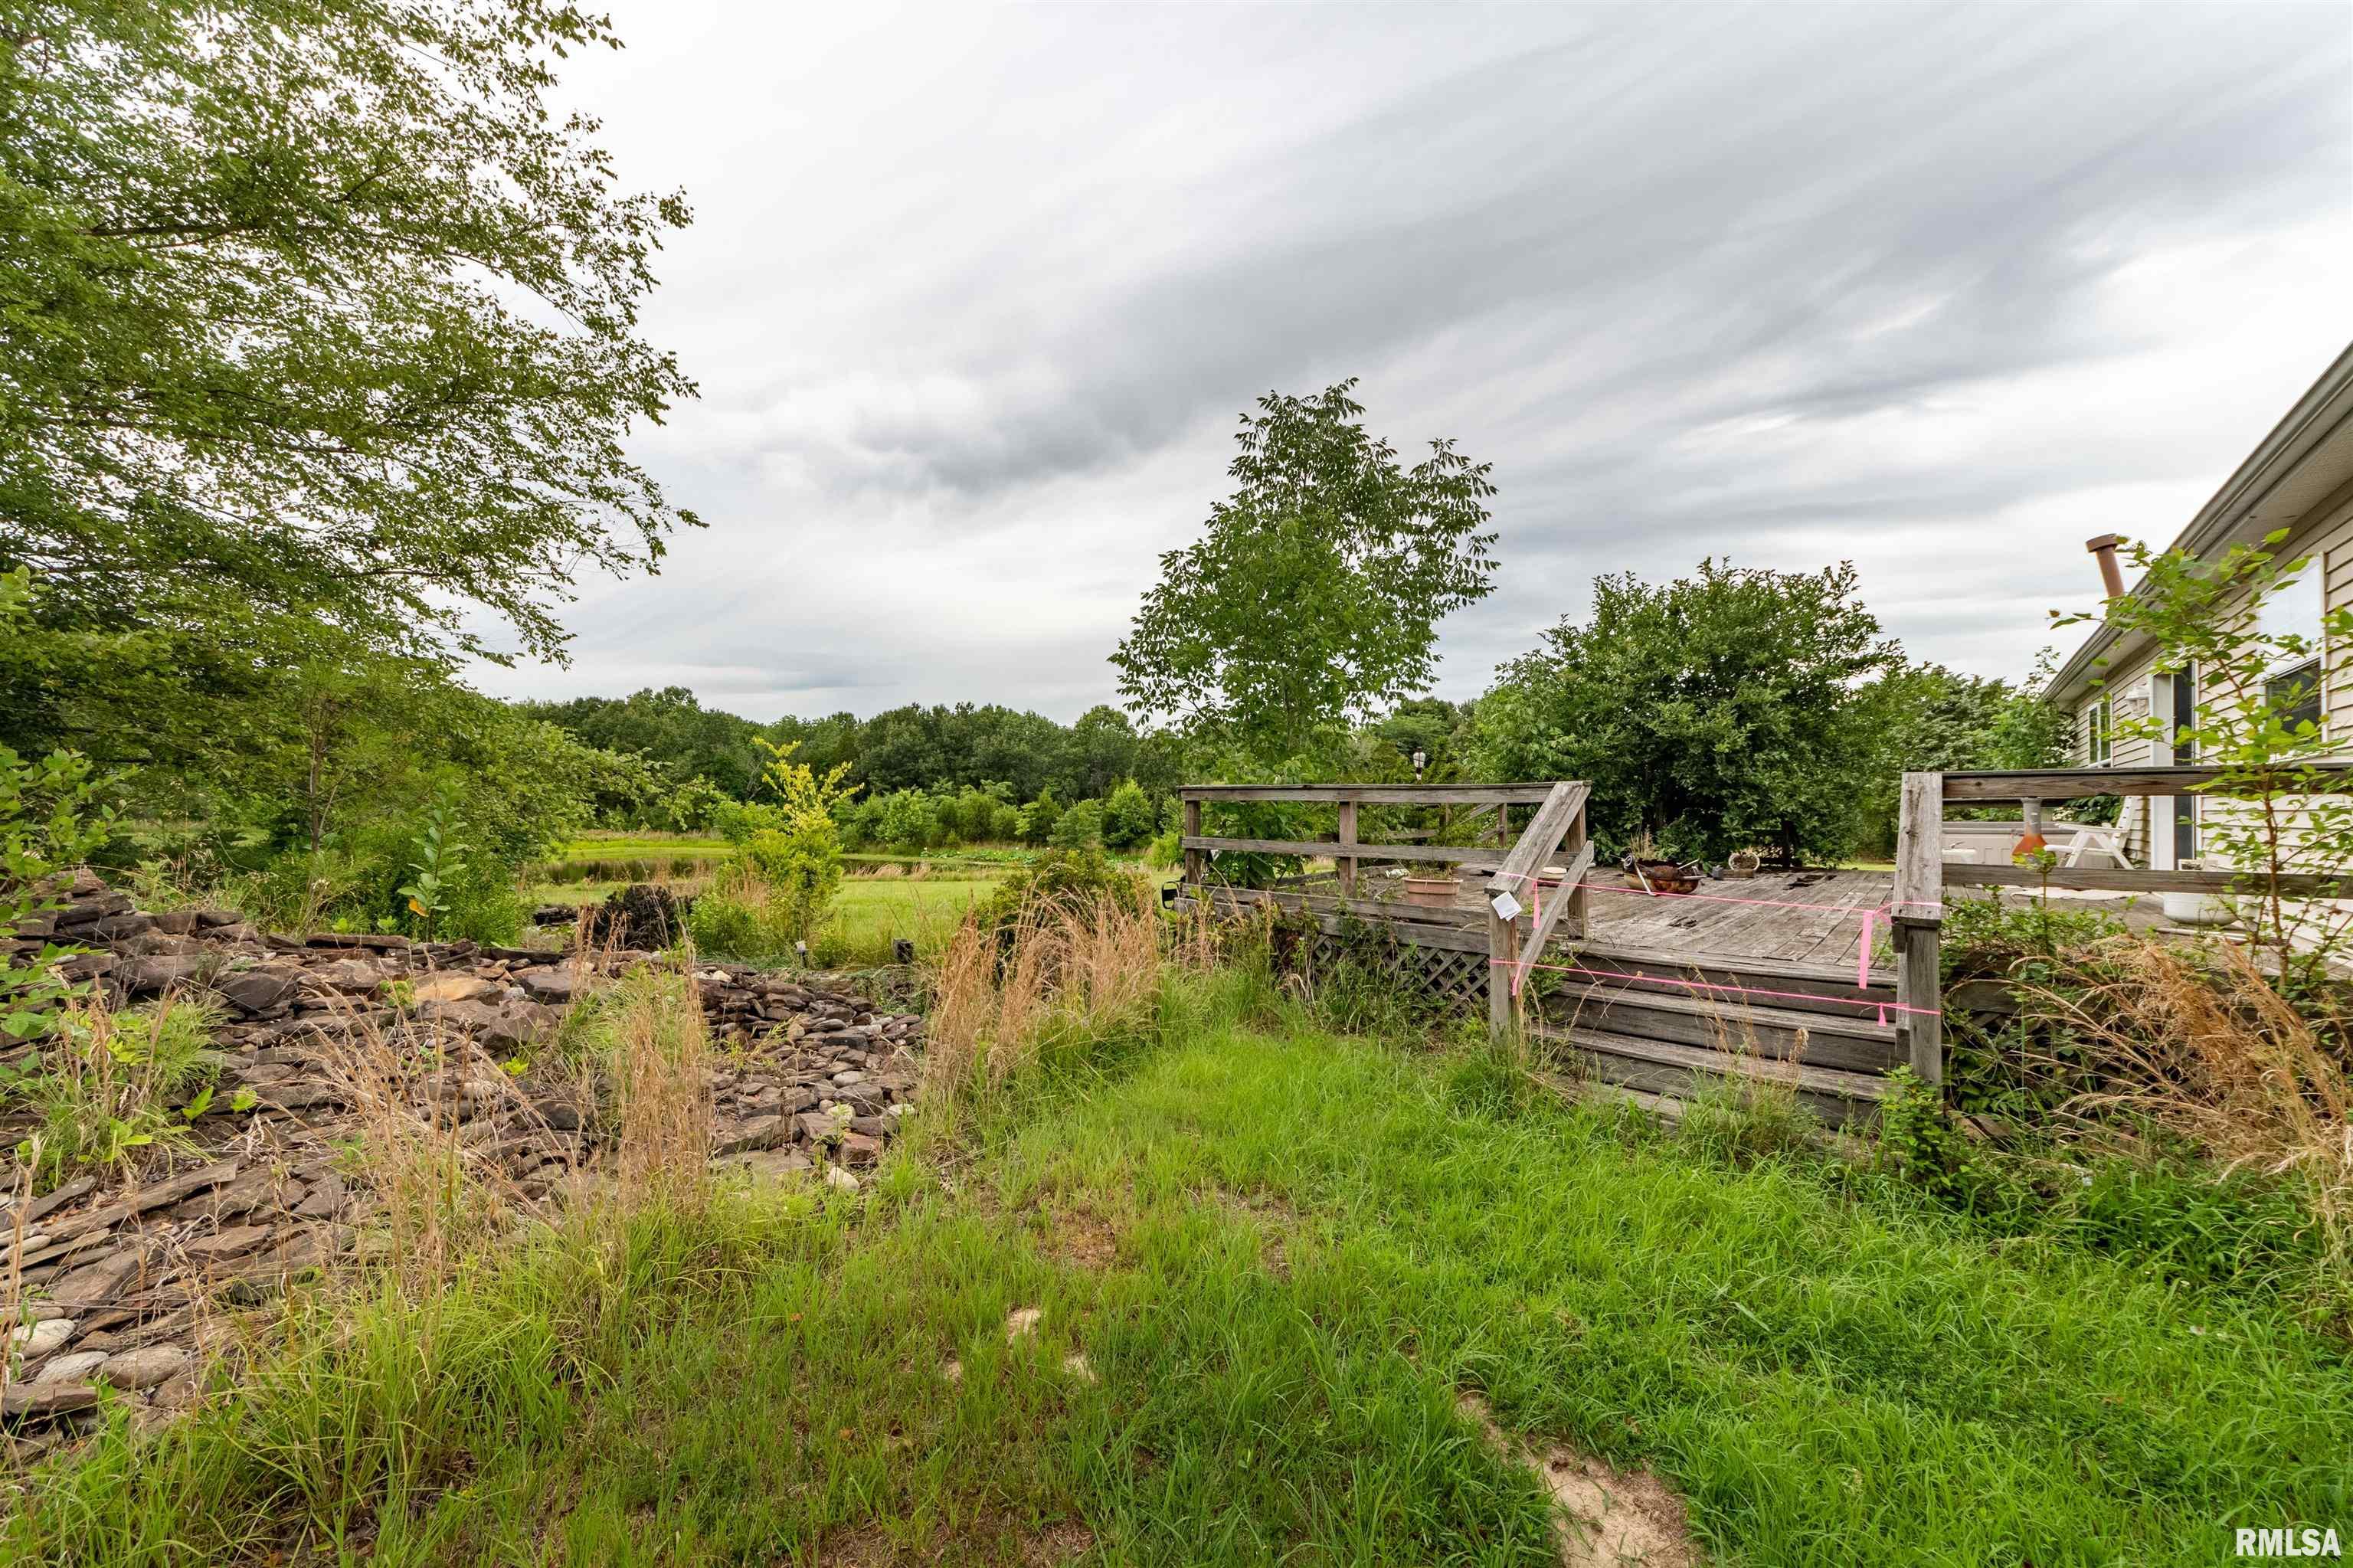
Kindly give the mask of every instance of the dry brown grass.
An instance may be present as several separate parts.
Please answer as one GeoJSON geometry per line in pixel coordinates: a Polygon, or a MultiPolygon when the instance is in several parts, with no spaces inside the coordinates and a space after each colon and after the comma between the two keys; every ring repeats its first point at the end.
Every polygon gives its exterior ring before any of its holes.
{"type": "Polygon", "coordinates": [[[34,1135],[29,1158],[20,1159],[10,1197],[12,1202],[8,1230],[9,1255],[4,1275],[0,1273],[0,1390],[5,1390],[14,1376],[16,1360],[12,1336],[25,1321],[22,1261],[34,1197],[34,1174],[39,1160],[39,1136],[34,1135]]]}
{"type": "Polygon", "coordinates": [[[375,1016],[347,1012],[343,1038],[325,1040],[318,1054],[322,1069],[340,1092],[358,1131],[354,1173],[371,1188],[383,1248],[380,1263],[405,1288],[427,1290],[453,1277],[463,1259],[505,1229],[510,1210],[497,1171],[464,1142],[459,1108],[471,1096],[480,1111],[517,1091],[497,1065],[470,1050],[419,1053],[407,1039],[386,1030],[375,1016]]]}
{"type": "Polygon", "coordinates": [[[642,967],[617,982],[608,1015],[613,1034],[609,1066],[619,1103],[618,1194],[626,1206],[655,1202],[681,1212],[699,1208],[708,1199],[712,1118],[707,1071],[710,1045],[691,959],[676,968],[642,967]]]}
{"type": "Polygon", "coordinates": [[[2353,1082],[2306,1018],[2281,993],[2244,948],[2219,943],[2195,953],[2135,935],[2104,940],[2094,951],[2103,980],[2080,992],[2023,986],[2098,1049],[2102,1089],[2078,1097],[2066,1109],[2091,1129],[2142,1118],[2189,1139],[2230,1168],[2300,1180],[2328,1240],[2331,1263],[2343,1268],[2353,1256],[2353,1082]]]}
{"type": "Polygon", "coordinates": [[[1026,911],[1007,933],[986,929],[976,915],[963,921],[940,962],[925,1068],[925,1092],[955,1096],[977,1086],[1001,1086],[1059,1045],[1104,1036],[1147,1021],[1156,1004],[1168,956],[1164,952],[1159,918],[1150,908],[1105,899],[1078,908],[1049,904],[1026,911]]]}

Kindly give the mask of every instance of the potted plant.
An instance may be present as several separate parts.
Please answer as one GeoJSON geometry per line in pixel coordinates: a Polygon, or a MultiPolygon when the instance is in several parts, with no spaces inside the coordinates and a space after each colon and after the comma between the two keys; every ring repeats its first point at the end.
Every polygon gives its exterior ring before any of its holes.
{"type": "Polygon", "coordinates": [[[1406,901],[1418,904],[1436,906],[1451,906],[1455,902],[1458,891],[1455,862],[1430,863],[1423,869],[1409,872],[1404,879],[1406,901]]]}

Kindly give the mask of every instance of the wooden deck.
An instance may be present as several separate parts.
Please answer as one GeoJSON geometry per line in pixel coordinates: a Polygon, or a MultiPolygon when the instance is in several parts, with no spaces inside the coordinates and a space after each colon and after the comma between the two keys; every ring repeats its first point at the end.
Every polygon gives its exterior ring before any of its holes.
{"type": "MultiPolygon", "coordinates": [[[[1587,939],[1592,944],[1853,968],[1862,935],[1861,911],[1886,909],[1894,881],[1888,873],[1828,870],[1760,874],[1748,879],[1704,880],[1693,896],[1653,896],[1625,885],[1621,877],[1602,867],[1586,878],[1590,912],[1587,939]]],[[[1406,903],[1399,882],[1367,867],[1360,882],[1360,896],[1409,919],[1445,918],[1439,909],[1406,903]]],[[[1486,867],[1465,867],[1460,874],[1451,913],[1466,927],[1484,929],[1486,867]]],[[[1283,892],[1336,894],[1336,875],[1309,877],[1283,892]]],[[[1883,939],[1888,928],[1882,918],[1874,931],[1883,939]]]]}

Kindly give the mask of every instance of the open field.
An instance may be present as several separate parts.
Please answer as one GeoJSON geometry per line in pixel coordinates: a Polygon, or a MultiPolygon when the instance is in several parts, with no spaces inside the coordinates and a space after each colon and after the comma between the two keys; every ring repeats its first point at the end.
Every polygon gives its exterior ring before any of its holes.
{"type": "Polygon", "coordinates": [[[858,1195],[751,1198],[691,1220],[643,1215],[618,1254],[560,1238],[466,1273],[448,1294],[406,1306],[381,1297],[313,1319],[293,1361],[254,1403],[203,1414],[141,1449],[110,1439],[83,1467],[37,1485],[0,1529],[0,1562],[139,1563],[327,1548],[383,1563],[1560,1563],[1543,1489],[1459,1404],[1475,1393],[1504,1431],[1658,1475],[1684,1501],[1692,1542],[1712,1561],[1757,1564],[2209,1563],[2228,1556],[2232,1525],[2344,1520],[2353,1507],[2340,1436],[2353,1418],[2346,1350],[2258,1297],[2169,1281],[2153,1264],[2028,1237],[2002,1243],[1908,1193],[1808,1152],[1738,1164],[1702,1139],[1553,1101],[1482,1048],[1442,1056],[1324,1034],[1230,977],[1184,982],[1163,1005],[1157,1034],[965,1123],[953,1150],[936,1118],[858,1195]]]}
{"type": "MultiPolygon", "coordinates": [[[[889,962],[892,941],[902,938],[914,940],[922,956],[934,956],[969,908],[988,895],[1002,878],[987,875],[909,877],[852,874],[845,878],[834,902],[828,934],[847,950],[840,961],[862,964],[889,962]]],[[[619,881],[529,883],[522,892],[532,903],[588,904],[599,901],[628,884],[619,881]]],[[[681,895],[700,892],[708,878],[674,880],[670,885],[681,895]]]]}

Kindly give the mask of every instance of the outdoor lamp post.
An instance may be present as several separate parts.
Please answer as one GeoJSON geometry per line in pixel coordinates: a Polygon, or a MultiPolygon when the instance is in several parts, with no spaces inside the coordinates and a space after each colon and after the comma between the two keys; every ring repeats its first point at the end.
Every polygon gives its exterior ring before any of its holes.
{"type": "Polygon", "coordinates": [[[1412,753],[1410,760],[1418,781],[1419,781],[1428,760],[1426,752],[1418,746],[1412,753]]]}

